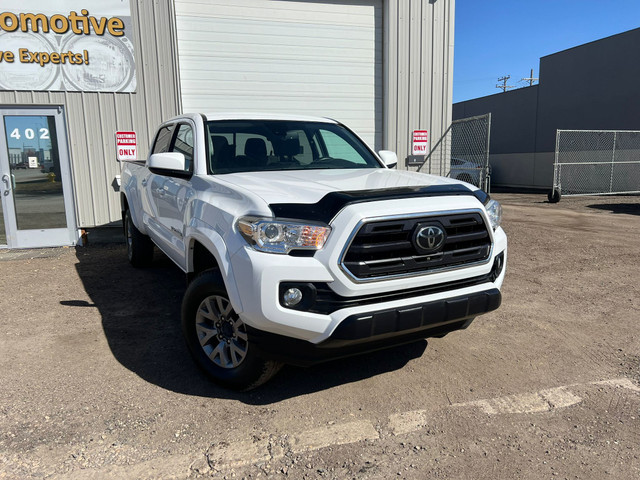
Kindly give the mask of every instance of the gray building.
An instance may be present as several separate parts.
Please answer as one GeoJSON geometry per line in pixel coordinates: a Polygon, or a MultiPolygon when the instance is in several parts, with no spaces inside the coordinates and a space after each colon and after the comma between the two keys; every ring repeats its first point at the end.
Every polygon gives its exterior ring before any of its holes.
{"type": "Polygon", "coordinates": [[[454,119],[492,112],[490,155],[493,185],[551,188],[553,181],[553,169],[556,135],[557,129],[620,130],[640,130],[640,91],[638,84],[640,65],[635,59],[640,58],[640,28],[638,28],[540,58],[539,84],[533,86],[453,104],[454,119]]]}
{"type": "Polygon", "coordinates": [[[145,158],[154,130],[161,121],[182,112],[235,110],[301,113],[333,117],[354,128],[373,148],[395,150],[401,159],[409,154],[412,130],[427,129],[432,140],[440,137],[451,121],[454,10],[455,0],[209,0],[105,0],[88,11],[81,0],[50,1],[26,0],[1,16],[0,39],[11,54],[11,62],[0,62],[0,114],[4,119],[0,134],[0,176],[5,177],[0,215],[0,247],[28,247],[77,243],[81,230],[120,221],[115,131],[133,131],[137,135],[137,158],[145,158]],[[52,160],[44,164],[33,159],[27,169],[11,168],[7,152],[16,149],[42,149],[52,160]]]}

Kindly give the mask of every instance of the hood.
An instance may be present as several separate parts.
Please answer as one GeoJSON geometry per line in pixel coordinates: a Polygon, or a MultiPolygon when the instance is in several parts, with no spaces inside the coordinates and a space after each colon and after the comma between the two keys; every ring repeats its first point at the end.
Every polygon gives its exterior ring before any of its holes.
{"type": "Polygon", "coordinates": [[[414,172],[385,169],[375,169],[295,170],[236,173],[217,176],[218,179],[248,190],[262,198],[267,204],[286,203],[294,203],[311,204],[316,203],[330,192],[371,190],[412,186],[426,186],[456,184],[460,182],[446,178],[414,172]]]}

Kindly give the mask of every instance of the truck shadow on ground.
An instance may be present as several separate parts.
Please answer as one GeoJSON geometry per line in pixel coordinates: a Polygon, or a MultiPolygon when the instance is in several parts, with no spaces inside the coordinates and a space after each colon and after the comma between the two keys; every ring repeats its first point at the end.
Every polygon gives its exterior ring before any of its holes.
{"type": "Polygon", "coordinates": [[[90,246],[76,249],[78,274],[92,303],[70,299],[62,300],[61,304],[83,308],[97,308],[108,344],[115,358],[125,367],[146,381],[174,392],[198,396],[234,399],[248,404],[263,405],[353,382],[403,368],[410,360],[420,357],[428,346],[425,340],[395,348],[306,368],[285,366],[280,373],[267,384],[252,392],[238,393],[223,389],[210,382],[194,364],[183,341],[180,323],[180,312],[182,296],[186,288],[185,276],[169,259],[157,250],[153,265],[147,269],[135,269],[128,264],[124,245],[90,246]]]}

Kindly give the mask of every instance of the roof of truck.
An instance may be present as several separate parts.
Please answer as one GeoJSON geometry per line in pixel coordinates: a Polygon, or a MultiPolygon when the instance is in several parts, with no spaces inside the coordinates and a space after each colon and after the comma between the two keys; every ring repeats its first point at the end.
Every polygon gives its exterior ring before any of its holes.
{"type": "Polygon", "coordinates": [[[215,113],[208,113],[204,114],[208,121],[227,120],[272,120],[297,121],[331,123],[339,123],[334,120],[329,118],[304,115],[289,114],[271,113],[247,112],[217,112],[215,113]]]}

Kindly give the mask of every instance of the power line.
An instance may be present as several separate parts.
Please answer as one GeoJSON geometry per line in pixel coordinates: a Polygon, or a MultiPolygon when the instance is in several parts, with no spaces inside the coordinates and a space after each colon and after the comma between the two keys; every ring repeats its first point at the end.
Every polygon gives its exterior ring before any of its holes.
{"type": "Polygon", "coordinates": [[[511,77],[510,75],[506,75],[506,76],[499,78],[498,77],[498,82],[502,82],[502,85],[499,84],[495,87],[501,89],[506,93],[507,89],[515,88],[515,86],[509,86],[508,87],[507,82],[511,77]]]}

